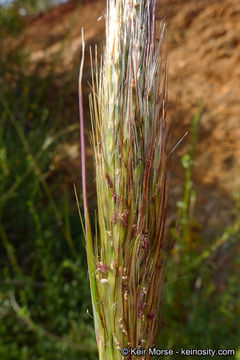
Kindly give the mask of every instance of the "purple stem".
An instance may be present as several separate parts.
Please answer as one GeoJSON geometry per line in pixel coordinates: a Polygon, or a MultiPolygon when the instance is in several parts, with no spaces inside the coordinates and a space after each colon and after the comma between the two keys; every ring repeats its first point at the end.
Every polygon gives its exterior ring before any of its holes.
{"type": "Polygon", "coordinates": [[[82,55],[79,74],[79,106],[80,128],[80,134],[81,152],[81,156],[82,178],[83,200],[84,206],[85,228],[86,235],[87,235],[88,225],[88,208],[87,199],[86,178],[86,163],[85,148],[84,127],[83,103],[82,90],[82,78],[84,59],[85,46],[83,34],[83,28],[82,30],[82,55]]]}

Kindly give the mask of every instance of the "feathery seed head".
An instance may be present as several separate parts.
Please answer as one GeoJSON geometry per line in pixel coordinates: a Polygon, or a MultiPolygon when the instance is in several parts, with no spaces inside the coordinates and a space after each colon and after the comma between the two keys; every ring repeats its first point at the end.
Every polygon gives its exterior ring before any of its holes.
{"type": "Polygon", "coordinates": [[[99,230],[89,257],[95,262],[95,272],[102,275],[95,278],[94,292],[95,320],[96,332],[101,334],[98,338],[100,359],[122,359],[118,349],[129,344],[134,347],[144,343],[147,348],[155,343],[159,322],[158,313],[163,282],[163,271],[167,255],[164,251],[164,233],[167,198],[166,193],[167,135],[166,117],[167,95],[166,59],[163,47],[164,27],[162,23],[157,31],[155,18],[156,0],[107,0],[106,31],[106,43],[103,58],[100,65],[96,64],[96,75],[93,79],[93,93],[90,99],[90,105],[93,131],[92,133],[95,159],[99,230]],[[105,264],[114,264],[111,269],[105,264]],[[160,35],[157,42],[156,33],[160,35]]]}

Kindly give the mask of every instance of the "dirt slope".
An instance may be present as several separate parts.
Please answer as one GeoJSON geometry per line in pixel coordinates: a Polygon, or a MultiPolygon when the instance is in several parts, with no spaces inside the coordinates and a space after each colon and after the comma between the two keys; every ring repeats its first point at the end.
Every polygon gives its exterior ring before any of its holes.
{"type": "MultiPolygon", "coordinates": [[[[174,109],[173,116],[174,123],[172,141],[173,145],[190,129],[192,118],[202,105],[202,113],[200,121],[199,140],[197,147],[196,166],[194,172],[194,179],[198,196],[197,205],[198,216],[213,229],[223,227],[231,221],[231,209],[233,205],[233,194],[240,189],[240,75],[240,0],[160,0],[159,17],[166,16],[167,26],[167,36],[169,63],[169,102],[174,109]]],[[[104,17],[101,18],[105,8],[105,0],[83,2],[71,1],[35,18],[30,21],[21,37],[20,44],[30,52],[31,64],[32,68],[39,66],[40,71],[45,71],[56,58],[57,54],[61,52],[61,58],[57,66],[56,89],[62,86],[65,78],[73,73],[71,90],[69,94],[69,101],[72,105],[74,121],[77,120],[77,94],[76,89],[77,77],[81,48],[81,28],[84,26],[86,45],[102,44],[104,37],[104,17]]],[[[173,155],[172,179],[173,189],[171,199],[172,207],[182,192],[184,175],[180,162],[180,157],[186,150],[190,137],[190,133],[173,155]]],[[[89,90],[87,82],[90,76],[89,58],[87,57],[85,66],[84,79],[86,95],[89,90]]],[[[93,182],[92,167],[89,164],[89,181],[93,182]]],[[[79,165],[79,155],[74,160],[74,171],[79,165]]],[[[92,150],[88,149],[88,155],[90,159],[92,150]]],[[[87,100],[85,100],[87,114],[87,100]]],[[[67,171],[71,172],[71,165],[67,171]]]]}

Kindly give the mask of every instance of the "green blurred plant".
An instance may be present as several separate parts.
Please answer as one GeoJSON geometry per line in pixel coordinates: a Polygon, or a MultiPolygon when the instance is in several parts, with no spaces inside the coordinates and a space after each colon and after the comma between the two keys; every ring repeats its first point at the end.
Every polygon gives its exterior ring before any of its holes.
{"type": "Polygon", "coordinates": [[[4,360],[75,359],[82,357],[89,360],[95,358],[96,350],[93,331],[91,325],[92,320],[87,312],[90,306],[88,283],[85,275],[87,267],[85,256],[83,235],[79,226],[78,215],[72,211],[69,193],[59,195],[56,190],[60,185],[59,180],[53,177],[53,169],[54,159],[61,146],[62,141],[67,141],[78,128],[75,124],[59,131],[59,120],[55,115],[61,112],[49,107],[47,101],[49,88],[54,77],[54,68],[50,69],[49,73],[41,77],[37,73],[29,74],[27,70],[28,61],[25,56],[16,53],[13,57],[10,53],[0,56],[2,65],[0,99],[0,250],[2,255],[0,261],[0,358],[4,360]]]}
{"type": "Polygon", "coordinates": [[[2,40],[5,36],[9,35],[13,35],[14,36],[20,33],[24,26],[24,23],[22,18],[18,11],[12,6],[1,3],[0,6],[0,40],[2,40]]]}
{"type": "Polygon", "coordinates": [[[166,302],[166,322],[161,339],[161,346],[178,349],[182,347],[189,348],[196,348],[233,349],[237,350],[240,333],[238,324],[239,320],[238,314],[240,309],[239,290],[237,283],[237,265],[239,261],[240,220],[239,201],[239,196],[237,197],[236,206],[234,210],[235,218],[232,224],[218,237],[209,244],[201,236],[201,223],[196,219],[195,214],[196,193],[192,178],[192,174],[198,139],[198,127],[201,117],[201,108],[193,119],[192,130],[192,140],[189,151],[182,157],[182,164],[185,171],[185,186],[183,200],[177,203],[180,209],[178,225],[172,232],[175,243],[167,269],[166,302]],[[225,246],[231,257],[231,261],[226,269],[222,268],[221,254],[224,250],[225,246]]]}
{"type": "MultiPolygon", "coordinates": [[[[18,17],[21,19],[22,16],[31,15],[33,15],[42,11],[46,11],[50,8],[59,4],[64,1],[58,0],[13,0],[7,1],[7,0],[3,2],[2,7],[8,16],[13,16],[13,18],[18,17]]],[[[5,18],[8,23],[8,20],[5,16],[5,18]]]]}

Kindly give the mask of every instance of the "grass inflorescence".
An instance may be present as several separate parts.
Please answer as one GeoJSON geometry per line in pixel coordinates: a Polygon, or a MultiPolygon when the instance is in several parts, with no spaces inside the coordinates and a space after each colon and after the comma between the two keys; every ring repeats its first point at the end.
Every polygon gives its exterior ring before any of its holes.
{"type": "Polygon", "coordinates": [[[93,304],[96,333],[100,359],[121,359],[120,349],[124,346],[149,348],[155,344],[159,329],[164,271],[167,255],[164,239],[165,222],[167,201],[166,180],[167,152],[167,126],[166,121],[167,99],[166,55],[163,48],[164,28],[163,23],[156,31],[156,1],[152,0],[145,1],[127,0],[116,1],[108,0],[106,16],[106,42],[104,54],[99,65],[96,59],[92,72],[92,95],[90,99],[90,106],[93,130],[92,137],[95,159],[98,212],[98,224],[95,236],[91,234],[87,206],[85,202],[85,209],[87,252],[93,304]]]}

